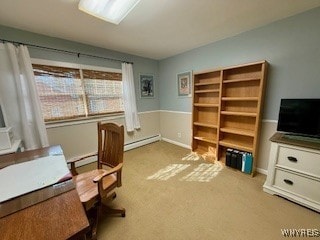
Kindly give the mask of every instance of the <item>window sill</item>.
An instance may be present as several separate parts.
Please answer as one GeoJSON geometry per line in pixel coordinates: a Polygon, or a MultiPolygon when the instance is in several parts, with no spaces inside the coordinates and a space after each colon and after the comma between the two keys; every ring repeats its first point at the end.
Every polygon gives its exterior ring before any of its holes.
{"type": "Polygon", "coordinates": [[[47,129],[52,128],[62,127],[67,126],[83,124],[101,121],[106,121],[116,119],[124,118],[124,113],[123,112],[119,113],[109,114],[106,115],[92,116],[74,119],[66,120],[61,120],[44,123],[47,129]]]}

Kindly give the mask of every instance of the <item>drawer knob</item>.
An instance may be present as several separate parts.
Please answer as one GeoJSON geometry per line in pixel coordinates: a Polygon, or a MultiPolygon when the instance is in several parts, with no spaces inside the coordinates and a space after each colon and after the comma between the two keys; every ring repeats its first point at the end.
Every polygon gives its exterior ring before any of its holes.
{"type": "Polygon", "coordinates": [[[290,156],[287,157],[289,161],[293,162],[297,162],[298,161],[297,158],[290,156]]]}
{"type": "Polygon", "coordinates": [[[293,181],[289,180],[290,179],[285,179],[283,180],[286,184],[291,185],[293,185],[293,181]]]}

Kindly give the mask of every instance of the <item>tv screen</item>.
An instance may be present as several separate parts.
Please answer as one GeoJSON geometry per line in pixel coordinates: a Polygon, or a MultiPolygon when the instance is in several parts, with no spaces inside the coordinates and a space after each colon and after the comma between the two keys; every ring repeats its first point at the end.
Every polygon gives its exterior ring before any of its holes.
{"type": "Polygon", "coordinates": [[[320,137],[320,99],[281,99],[280,109],[279,114],[277,130],[289,133],[300,135],[305,135],[309,136],[320,137]]]}

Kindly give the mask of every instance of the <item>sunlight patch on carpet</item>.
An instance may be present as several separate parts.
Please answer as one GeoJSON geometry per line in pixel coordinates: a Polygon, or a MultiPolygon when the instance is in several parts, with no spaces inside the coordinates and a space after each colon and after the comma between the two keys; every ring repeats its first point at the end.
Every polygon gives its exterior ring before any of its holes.
{"type": "Polygon", "coordinates": [[[196,161],[200,160],[200,156],[195,152],[192,152],[186,156],[181,159],[184,161],[196,161]]]}
{"type": "Polygon", "coordinates": [[[216,164],[204,163],[200,164],[197,168],[195,168],[192,172],[185,176],[180,179],[180,181],[189,181],[204,182],[208,182],[218,175],[221,170],[223,169],[223,165],[219,162],[214,163],[216,164]]]}
{"type": "Polygon", "coordinates": [[[160,180],[165,181],[173,177],[190,166],[190,164],[171,164],[166,167],[160,170],[154,174],[148,177],[147,176],[147,180],[160,180]]]}

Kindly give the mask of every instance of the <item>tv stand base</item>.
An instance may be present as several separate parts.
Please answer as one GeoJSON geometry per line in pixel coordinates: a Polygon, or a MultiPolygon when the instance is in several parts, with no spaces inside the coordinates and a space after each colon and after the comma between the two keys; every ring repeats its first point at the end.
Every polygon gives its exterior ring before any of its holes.
{"type": "Polygon", "coordinates": [[[268,169],[268,173],[266,181],[262,189],[269,194],[278,195],[300,204],[320,213],[320,144],[307,142],[300,140],[287,139],[278,133],[276,133],[270,140],[272,141],[271,145],[268,169]]]}

